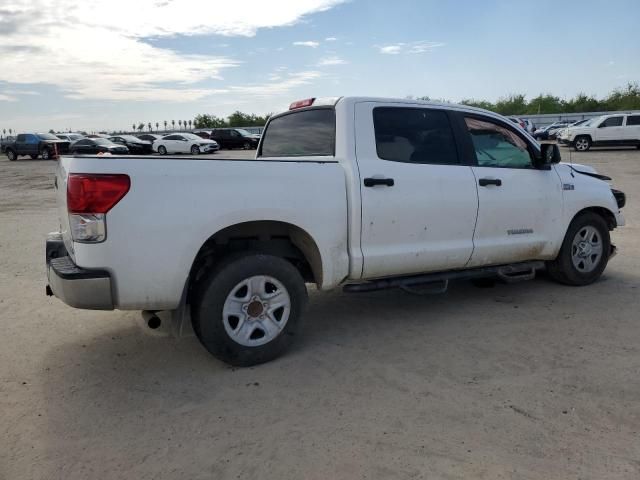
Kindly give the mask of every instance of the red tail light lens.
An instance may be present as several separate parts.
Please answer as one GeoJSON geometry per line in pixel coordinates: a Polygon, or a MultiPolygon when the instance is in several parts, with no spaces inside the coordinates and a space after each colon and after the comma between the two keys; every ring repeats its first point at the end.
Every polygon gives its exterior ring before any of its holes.
{"type": "Polygon", "coordinates": [[[128,175],[122,174],[75,174],[73,173],[69,175],[67,186],[67,208],[69,213],[74,214],[83,213],[102,214],[106,213],[111,209],[126,195],[130,188],[130,179],[128,175]]]}
{"type": "Polygon", "coordinates": [[[289,109],[290,110],[307,107],[311,106],[315,100],[315,98],[312,98],[308,99],[296,101],[290,104],[289,109]]]}

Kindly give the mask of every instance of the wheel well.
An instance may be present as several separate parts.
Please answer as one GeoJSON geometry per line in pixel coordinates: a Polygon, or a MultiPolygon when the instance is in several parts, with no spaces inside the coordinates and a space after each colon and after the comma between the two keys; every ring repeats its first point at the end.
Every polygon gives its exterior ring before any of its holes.
{"type": "Polygon", "coordinates": [[[576,135],[576,138],[575,136],[574,140],[582,137],[586,137],[590,140],[588,141],[592,141],[592,138],[590,134],[578,134],[580,135],[576,135]]]}
{"type": "Polygon", "coordinates": [[[611,231],[617,227],[617,224],[615,216],[611,211],[606,208],[602,207],[588,207],[578,212],[574,217],[575,219],[579,215],[585,212],[592,212],[602,217],[606,222],[609,229],[611,231]]]}
{"type": "Polygon", "coordinates": [[[269,254],[284,258],[292,263],[300,272],[306,282],[321,284],[322,280],[322,266],[320,252],[313,238],[304,230],[294,225],[285,222],[273,221],[252,221],[234,225],[221,230],[210,237],[201,247],[195,259],[190,272],[190,285],[195,284],[205,272],[213,267],[223,258],[231,254],[245,251],[249,252],[269,254]]]}

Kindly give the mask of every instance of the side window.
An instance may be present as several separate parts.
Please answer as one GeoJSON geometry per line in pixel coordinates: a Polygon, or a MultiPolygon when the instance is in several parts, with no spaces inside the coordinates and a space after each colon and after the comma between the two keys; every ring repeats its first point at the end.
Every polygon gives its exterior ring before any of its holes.
{"type": "Polygon", "coordinates": [[[176,135],[169,135],[163,138],[165,140],[178,140],[180,137],[176,135]]]}
{"type": "Polygon", "coordinates": [[[77,142],[77,145],[80,146],[88,145],[90,142],[87,140],[81,140],[77,142]]]}
{"type": "Polygon", "coordinates": [[[626,125],[629,126],[640,126],[640,115],[631,115],[627,117],[627,121],[626,125]]]}
{"type": "Polygon", "coordinates": [[[448,116],[445,111],[425,108],[397,107],[378,107],[373,109],[373,116],[377,154],[380,159],[401,162],[428,164],[439,164],[452,165],[459,164],[457,150],[448,116]]]}
{"type": "Polygon", "coordinates": [[[240,136],[239,132],[235,131],[236,130],[231,130],[230,133],[231,136],[235,138],[240,137],[240,136]]]}
{"type": "Polygon", "coordinates": [[[610,117],[606,119],[600,124],[600,128],[613,127],[618,126],[622,126],[623,118],[622,116],[617,116],[613,117],[610,117]]]}
{"type": "Polygon", "coordinates": [[[36,135],[31,134],[27,134],[26,137],[26,143],[31,144],[35,144],[39,141],[36,135]]]}
{"type": "Polygon", "coordinates": [[[17,137],[16,141],[19,142],[25,142],[26,138],[26,135],[24,134],[19,134],[17,137]]]}
{"type": "Polygon", "coordinates": [[[270,121],[264,133],[260,155],[268,157],[323,156],[334,156],[335,144],[335,110],[327,108],[318,108],[308,110],[294,111],[275,118],[270,121]]]}
{"type": "Polygon", "coordinates": [[[526,141],[513,131],[498,123],[488,119],[481,120],[473,117],[465,117],[465,122],[471,136],[476,155],[478,166],[506,168],[533,168],[533,162],[526,141]]]}

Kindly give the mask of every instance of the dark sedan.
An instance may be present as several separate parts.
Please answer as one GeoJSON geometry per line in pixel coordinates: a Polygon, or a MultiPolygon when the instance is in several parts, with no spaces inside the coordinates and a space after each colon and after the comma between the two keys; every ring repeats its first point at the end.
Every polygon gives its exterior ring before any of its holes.
{"type": "Polygon", "coordinates": [[[73,143],[70,147],[70,154],[94,154],[101,153],[124,154],[128,154],[129,150],[126,146],[120,145],[103,138],[85,138],[73,143]]]}
{"type": "Polygon", "coordinates": [[[126,146],[131,154],[138,155],[144,155],[153,153],[152,144],[149,142],[136,137],[132,135],[121,135],[117,136],[113,136],[108,139],[113,142],[120,145],[126,146]]]}

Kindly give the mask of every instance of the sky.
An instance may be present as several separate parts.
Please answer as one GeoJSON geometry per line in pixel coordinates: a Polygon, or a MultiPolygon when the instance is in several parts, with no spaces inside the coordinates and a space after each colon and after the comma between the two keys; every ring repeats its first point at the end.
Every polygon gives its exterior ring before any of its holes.
{"type": "Polygon", "coordinates": [[[480,0],[291,0],[0,0],[0,127],[22,131],[67,130],[129,130],[132,124],[193,119],[196,114],[205,113],[224,117],[237,110],[260,114],[283,110],[292,101],[302,98],[345,95],[393,97],[422,96],[458,101],[471,98],[492,100],[516,92],[532,97],[544,92],[567,98],[582,92],[600,97],[632,81],[640,81],[640,39],[637,26],[640,15],[640,0],[574,0],[552,1],[480,0]]]}

